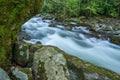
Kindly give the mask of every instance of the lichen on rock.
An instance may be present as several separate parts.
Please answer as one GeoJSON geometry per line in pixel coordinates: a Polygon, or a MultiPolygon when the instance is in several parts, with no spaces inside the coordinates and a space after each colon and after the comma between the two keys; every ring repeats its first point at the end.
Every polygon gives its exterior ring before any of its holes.
{"type": "Polygon", "coordinates": [[[59,53],[52,47],[42,47],[42,48],[35,52],[34,56],[33,69],[35,75],[36,73],[35,78],[35,80],[39,79],[40,80],[40,79],[45,80],[70,80],[69,75],[69,73],[67,67],[66,60],[61,53],[59,53]]]}

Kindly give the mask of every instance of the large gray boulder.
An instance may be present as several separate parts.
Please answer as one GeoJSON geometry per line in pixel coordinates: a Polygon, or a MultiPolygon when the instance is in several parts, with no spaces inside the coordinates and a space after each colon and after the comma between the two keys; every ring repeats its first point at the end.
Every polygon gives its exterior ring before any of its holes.
{"type": "Polygon", "coordinates": [[[66,60],[62,54],[57,51],[56,51],[54,47],[43,47],[41,48],[35,52],[34,56],[33,67],[32,67],[34,75],[35,80],[70,80],[70,79],[69,75],[70,77],[68,70],[66,60]]]}

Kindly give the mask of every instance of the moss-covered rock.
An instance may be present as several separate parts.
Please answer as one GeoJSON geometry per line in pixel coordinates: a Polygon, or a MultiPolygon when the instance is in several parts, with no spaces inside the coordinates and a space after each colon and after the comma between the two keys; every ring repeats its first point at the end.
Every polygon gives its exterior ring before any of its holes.
{"type": "Polygon", "coordinates": [[[16,37],[16,36],[20,29],[20,26],[31,17],[39,13],[42,7],[42,1],[44,0],[0,0],[0,56],[1,54],[0,59],[0,65],[1,67],[6,68],[5,66],[9,66],[10,64],[11,52],[12,54],[11,49],[12,51],[12,45],[16,37]],[[4,64],[5,63],[7,64],[4,64]]]}
{"type": "Polygon", "coordinates": [[[29,50],[29,46],[28,45],[24,43],[25,44],[16,44],[18,43],[14,44],[13,51],[13,57],[12,57],[14,62],[20,65],[21,66],[26,66],[28,64],[29,58],[29,53],[30,55],[29,50]]]}
{"type": "Polygon", "coordinates": [[[30,68],[24,68],[16,66],[17,67],[11,67],[11,72],[10,76],[12,80],[34,80],[32,74],[32,69],[30,68]]]}
{"type": "Polygon", "coordinates": [[[34,74],[35,80],[70,80],[69,74],[66,62],[66,60],[63,55],[59,52],[58,53],[54,47],[43,47],[41,48],[35,52],[34,56],[33,67],[32,67],[34,74]]]}
{"type": "Polygon", "coordinates": [[[18,42],[20,43],[17,42],[13,44],[12,58],[12,62],[20,66],[25,67],[31,67],[33,62],[33,58],[34,52],[42,46],[41,44],[35,44],[25,43],[21,41],[18,42]]]}

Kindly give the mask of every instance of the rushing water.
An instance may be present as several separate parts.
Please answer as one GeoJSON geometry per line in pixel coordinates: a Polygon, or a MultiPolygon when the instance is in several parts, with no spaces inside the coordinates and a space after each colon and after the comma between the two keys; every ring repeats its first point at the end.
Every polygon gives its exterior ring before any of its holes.
{"type": "MultiPolygon", "coordinates": [[[[25,42],[29,42],[35,44],[33,43],[40,42],[44,45],[50,45],[58,47],[62,50],[68,53],[69,54],[76,56],[82,59],[90,62],[94,64],[111,70],[120,74],[120,46],[111,43],[107,40],[102,40],[100,37],[99,39],[91,36],[92,37],[89,37],[87,36],[93,33],[87,29],[87,28],[79,26],[74,27],[72,30],[72,31],[65,30],[65,26],[60,25],[56,25],[56,29],[55,27],[49,27],[49,25],[55,20],[42,20],[42,18],[40,17],[34,17],[24,24],[23,25],[21,29],[27,33],[31,38],[31,40],[24,40],[25,42]],[[83,32],[87,34],[89,34],[87,35],[86,35],[82,33],[83,32]],[[81,31],[83,31],[82,32],[78,32],[81,31]]],[[[72,22],[71,22],[71,24],[76,24],[72,22]]]]}

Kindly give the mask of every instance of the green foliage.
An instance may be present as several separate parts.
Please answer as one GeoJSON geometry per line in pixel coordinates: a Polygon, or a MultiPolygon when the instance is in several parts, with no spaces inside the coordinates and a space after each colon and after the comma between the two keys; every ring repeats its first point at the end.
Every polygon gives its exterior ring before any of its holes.
{"type": "Polygon", "coordinates": [[[120,1],[118,0],[44,0],[44,4],[45,2],[42,12],[45,13],[51,13],[57,15],[62,15],[72,17],[87,16],[85,17],[94,16],[100,16],[98,15],[102,16],[102,15],[110,17],[120,18],[120,1]]]}
{"type": "Polygon", "coordinates": [[[6,52],[4,51],[3,47],[0,47],[0,53],[1,51],[0,56],[0,65],[5,63],[2,62],[4,62],[6,58],[4,53],[6,52]]]}

